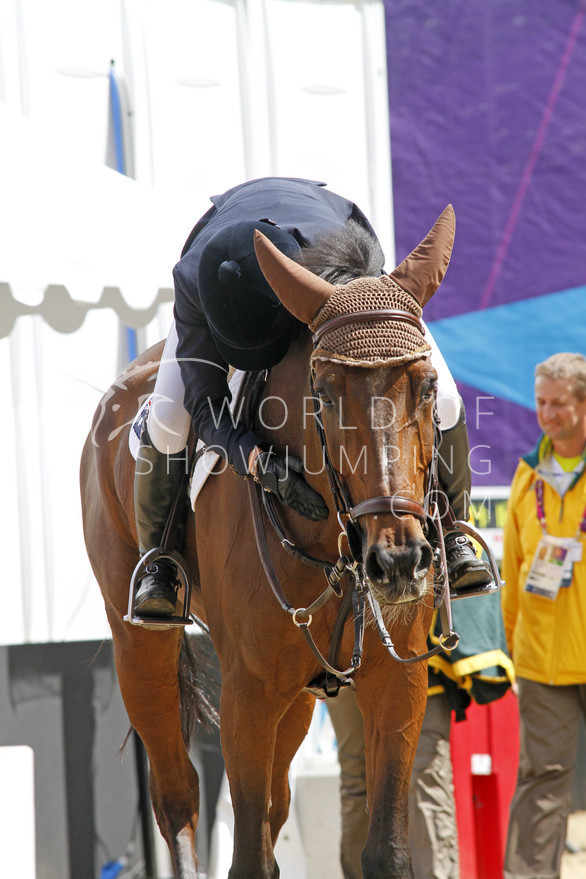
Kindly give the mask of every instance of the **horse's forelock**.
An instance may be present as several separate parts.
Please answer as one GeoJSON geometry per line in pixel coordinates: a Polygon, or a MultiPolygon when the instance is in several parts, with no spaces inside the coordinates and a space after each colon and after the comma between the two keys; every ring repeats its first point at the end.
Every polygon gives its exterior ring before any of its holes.
{"type": "MultiPolygon", "coordinates": [[[[310,327],[314,331],[332,317],[380,308],[392,308],[407,311],[419,319],[423,311],[417,300],[388,275],[383,274],[384,256],[381,246],[377,239],[356,221],[351,219],[341,228],[324,236],[315,244],[303,249],[301,259],[303,266],[335,286],[335,291],[315,317],[310,327]]],[[[324,334],[314,357],[368,366],[392,362],[398,364],[429,355],[429,347],[415,327],[395,321],[384,320],[359,326],[348,325],[324,334]]]]}
{"type": "Polygon", "coordinates": [[[324,236],[313,245],[303,248],[300,261],[305,268],[333,284],[345,284],[352,280],[362,277],[377,277],[383,273],[384,255],[379,241],[355,220],[348,220],[344,226],[324,236]]]}

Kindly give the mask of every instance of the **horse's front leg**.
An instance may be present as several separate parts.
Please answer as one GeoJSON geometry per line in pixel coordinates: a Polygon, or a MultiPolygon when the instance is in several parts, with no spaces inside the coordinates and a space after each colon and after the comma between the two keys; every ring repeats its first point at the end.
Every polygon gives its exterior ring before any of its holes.
{"type": "Polygon", "coordinates": [[[370,815],[369,834],[362,855],[362,870],[364,879],[412,879],[413,875],[408,836],[408,813],[410,778],[425,708],[427,693],[427,667],[425,663],[419,663],[414,666],[395,666],[391,680],[381,689],[371,689],[369,680],[367,691],[362,691],[357,681],[357,700],[364,717],[367,782],[367,793],[370,815]]]}
{"type": "Polygon", "coordinates": [[[184,743],[181,726],[177,666],[182,634],[176,630],[151,632],[131,626],[122,620],[120,611],[108,609],[113,633],[118,677],[123,698],[131,722],[144,743],[149,758],[150,770],[150,793],[157,822],[170,851],[175,879],[197,879],[197,864],[195,850],[195,837],[199,808],[199,782],[184,743]]]}
{"type": "Polygon", "coordinates": [[[292,704],[280,721],[278,726],[274,753],[271,792],[271,805],[269,815],[272,843],[274,847],[276,843],[278,835],[289,814],[290,801],[291,797],[288,773],[292,760],[308,732],[315,705],[315,698],[307,692],[302,692],[292,704]]]}
{"type": "Polygon", "coordinates": [[[229,781],[234,814],[234,850],[229,879],[277,879],[279,872],[274,855],[271,829],[270,808],[273,764],[277,726],[288,705],[274,690],[268,691],[263,681],[252,676],[242,667],[236,669],[232,663],[227,674],[222,672],[221,711],[221,739],[227,775],[229,781]]]}

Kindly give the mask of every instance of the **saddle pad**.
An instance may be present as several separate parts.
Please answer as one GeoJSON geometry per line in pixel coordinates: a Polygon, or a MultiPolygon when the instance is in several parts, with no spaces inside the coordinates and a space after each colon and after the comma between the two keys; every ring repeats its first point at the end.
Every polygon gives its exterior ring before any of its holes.
{"type": "MultiPolygon", "coordinates": [[[[208,477],[215,467],[221,456],[212,448],[205,450],[196,463],[192,477],[190,487],[190,498],[193,510],[195,508],[196,500],[208,477]]],[[[241,370],[235,370],[228,383],[232,396],[230,407],[231,412],[237,411],[246,374],[246,372],[241,370]]],[[[197,446],[197,450],[201,449],[203,445],[200,440],[197,446]]]]}
{"type": "Polygon", "coordinates": [[[150,395],[139,409],[132,423],[128,439],[129,449],[135,461],[137,460],[140,443],[140,438],[143,425],[149,413],[152,402],[152,395],[150,395]]]}

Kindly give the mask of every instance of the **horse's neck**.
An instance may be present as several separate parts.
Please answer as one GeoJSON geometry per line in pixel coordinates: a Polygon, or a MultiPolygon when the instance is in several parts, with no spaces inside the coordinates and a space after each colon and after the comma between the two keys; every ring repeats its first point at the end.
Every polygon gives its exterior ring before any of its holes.
{"type": "MultiPolygon", "coordinates": [[[[305,468],[304,478],[319,492],[332,512],[334,507],[315,421],[310,385],[310,359],[312,348],[310,334],[306,331],[291,343],[287,356],[270,372],[256,424],[258,432],[281,453],[287,452],[300,458],[305,468]]],[[[331,515],[327,522],[312,522],[282,507],[278,510],[289,537],[296,545],[321,558],[336,558],[338,533],[339,529],[335,516],[331,515]]]]}
{"type": "Polygon", "coordinates": [[[265,437],[281,447],[288,446],[291,451],[303,459],[311,473],[319,473],[321,461],[321,451],[313,413],[313,406],[310,387],[310,357],[312,349],[310,334],[305,330],[293,341],[285,358],[271,371],[267,385],[261,421],[261,428],[265,437]],[[275,429],[266,429],[270,425],[276,425],[275,429]]]}

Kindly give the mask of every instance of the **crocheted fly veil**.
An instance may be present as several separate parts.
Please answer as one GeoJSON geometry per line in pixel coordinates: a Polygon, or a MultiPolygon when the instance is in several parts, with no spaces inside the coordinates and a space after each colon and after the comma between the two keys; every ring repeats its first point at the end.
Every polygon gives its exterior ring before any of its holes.
{"type": "Polygon", "coordinates": [[[367,321],[350,322],[328,328],[326,324],[336,318],[348,315],[360,315],[370,311],[376,314],[382,309],[390,309],[409,313],[419,319],[422,314],[422,308],[412,295],[399,286],[390,275],[377,278],[364,277],[340,286],[336,286],[329,300],[320,310],[310,327],[317,343],[311,359],[325,359],[358,366],[375,367],[385,365],[399,365],[415,359],[429,356],[431,350],[417,326],[403,320],[373,317],[367,321]],[[323,335],[318,331],[323,327],[323,335]]]}
{"type": "Polygon", "coordinates": [[[268,282],[286,308],[299,319],[307,324],[313,333],[315,347],[311,359],[325,359],[363,367],[395,365],[430,356],[430,348],[417,325],[424,306],[439,287],[449,263],[455,231],[455,214],[450,204],[440,216],[426,237],[390,275],[360,278],[343,285],[334,285],[316,276],[278,251],[259,231],[255,235],[255,247],[260,266],[268,282]],[[396,314],[381,311],[404,312],[413,317],[413,321],[396,314]]]}

